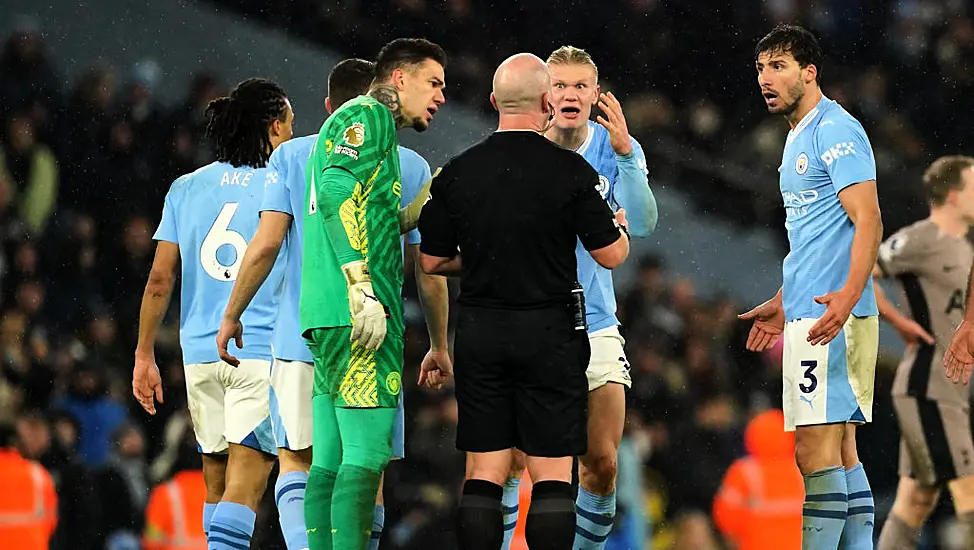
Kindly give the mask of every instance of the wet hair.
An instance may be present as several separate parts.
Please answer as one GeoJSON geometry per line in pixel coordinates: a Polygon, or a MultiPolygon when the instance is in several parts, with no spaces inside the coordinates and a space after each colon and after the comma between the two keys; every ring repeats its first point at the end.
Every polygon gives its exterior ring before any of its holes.
{"type": "Polygon", "coordinates": [[[822,69],[821,64],[823,56],[821,48],[817,38],[808,30],[797,25],[785,24],[779,24],[759,41],[755,49],[755,60],[763,53],[777,54],[790,53],[802,69],[810,65],[816,65],[816,82],[820,80],[822,69]]]}
{"type": "Polygon", "coordinates": [[[974,166],[974,158],[960,155],[939,157],[924,172],[922,180],[930,202],[935,205],[939,206],[944,204],[950,191],[955,190],[960,190],[964,187],[963,176],[963,171],[974,166]]]}
{"type": "Polygon", "coordinates": [[[447,57],[445,51],[438,45],[425,39],[401,38],[392,41],[383,46],[377,57],[375,67],[375,79],[382,80],[388,78],[397,69],[407,69],[431,59],[438,63],[445,68],[447,63],[447,57]]]}
{"type": "Polygon", "coordinates": [[[367,60],[355,58],[340,61],[332,70],[328,78],[328,97],[330,98],[332,107],[336,109],[349,100],[366,93],[375,75],[375,64],[367,60]]]}
{"type": "Polygon", "coordinates": [[[551,53],[547,59],[546,63],[550,65],[588,65],[595,71],[596,79],[598,81],[598,69],[591,55],[583,49],[568,45],[560,47],[551,53]]]}
{"type": "Polygon", "coordinates": [[[229,163],[234,166],[264,167],[271,153],[271,145],[267,129],[275,120],[285,121],[287,109],[286,93],[277,83],[261,78],[250,78],[238,84],[229,95],[212,100],[208,105],[205,112],[208,122],[205,135],[212,140],[218,161],[229,163]]]}

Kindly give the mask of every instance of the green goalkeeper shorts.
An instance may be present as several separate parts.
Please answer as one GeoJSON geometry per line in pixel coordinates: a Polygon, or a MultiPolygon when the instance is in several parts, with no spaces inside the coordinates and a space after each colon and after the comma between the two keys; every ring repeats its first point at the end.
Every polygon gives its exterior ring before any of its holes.
{"type": "Polygon", "coordinates": [[[336,407],[355,408],[394,408],[398,406],[402,385],[403,339],[401,335],[388,334],[378,350],[368,350],[350,340],[351,327],[311,329],[308,345],[314,358],[314,395],[330,394],[336,407]]]}

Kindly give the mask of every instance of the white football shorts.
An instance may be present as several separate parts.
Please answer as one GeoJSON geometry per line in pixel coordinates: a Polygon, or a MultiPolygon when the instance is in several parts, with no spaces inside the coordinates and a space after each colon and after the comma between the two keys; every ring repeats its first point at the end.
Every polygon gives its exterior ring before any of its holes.
{"type": "Polygon", "coordinates": [[[878,354],[879,326],[877,316],[861,317],[850,316],[839,334],[826,345],[811,345],[807,340],[808,332],[818,319],[797,319],[786,324],[783,335],[784,341],[782,370],[783,378],[783,405],[786,431],[794,431],[796,427],[837,423],[852,423],[859,424],[871,422],[874,393],[875,368],[878,354]]]}

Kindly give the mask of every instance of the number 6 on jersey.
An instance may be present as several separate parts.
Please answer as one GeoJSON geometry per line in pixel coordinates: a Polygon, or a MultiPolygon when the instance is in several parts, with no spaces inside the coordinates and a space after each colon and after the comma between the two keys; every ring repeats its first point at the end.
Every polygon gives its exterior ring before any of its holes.
{"type": "Polygon", "coordinates": [[[204,271],[214,279],[231,282],[235,281],[248,244],[245,238],[239,233],[229,228],[230,223],[240,203],[234,202],[225,204],[202,242],[200,250],[200,263],[204,271]],[[217,254],[219,249],[226,244],[234,249],[234,259],[232,264],[228,266],[223,264],[219,259],[217,254]]]}

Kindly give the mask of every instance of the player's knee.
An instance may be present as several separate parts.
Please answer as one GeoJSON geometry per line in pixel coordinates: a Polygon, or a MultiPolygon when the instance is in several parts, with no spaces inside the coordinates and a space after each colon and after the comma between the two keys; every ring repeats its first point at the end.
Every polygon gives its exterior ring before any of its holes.
{"type": "Polygon", "coordinates": [[[296,451],[280,448],[278,451],[278,456],[281,475],[292,472],[299,471],[307,473],[310,469],[312,459],[311,454],[311,449],[305,449],[301,451],[296,451]]]}
{"type": "Polygon", "coordinates": [[[507,478],[508,480],[519,479],[521,478],[526,467],[526,457],[522,452],[515,450],[512,454],[511,466],[507,478]]]}
{"type": "Polygon", "coordinates": [[[614,485],[618,469],[616,449],[611,448],[597,450],[584,456],[581,461],[581,474],[585,481],[601,487],[610,488],[614,485]]]}
{"type": "Polygon", "coordinates": [[[387,445],[346,445],[343,451],[342,464],[356,466],[370,471],[379,472],[383,472],[391,459],[392,455],[391,447],[387,445]]]}

